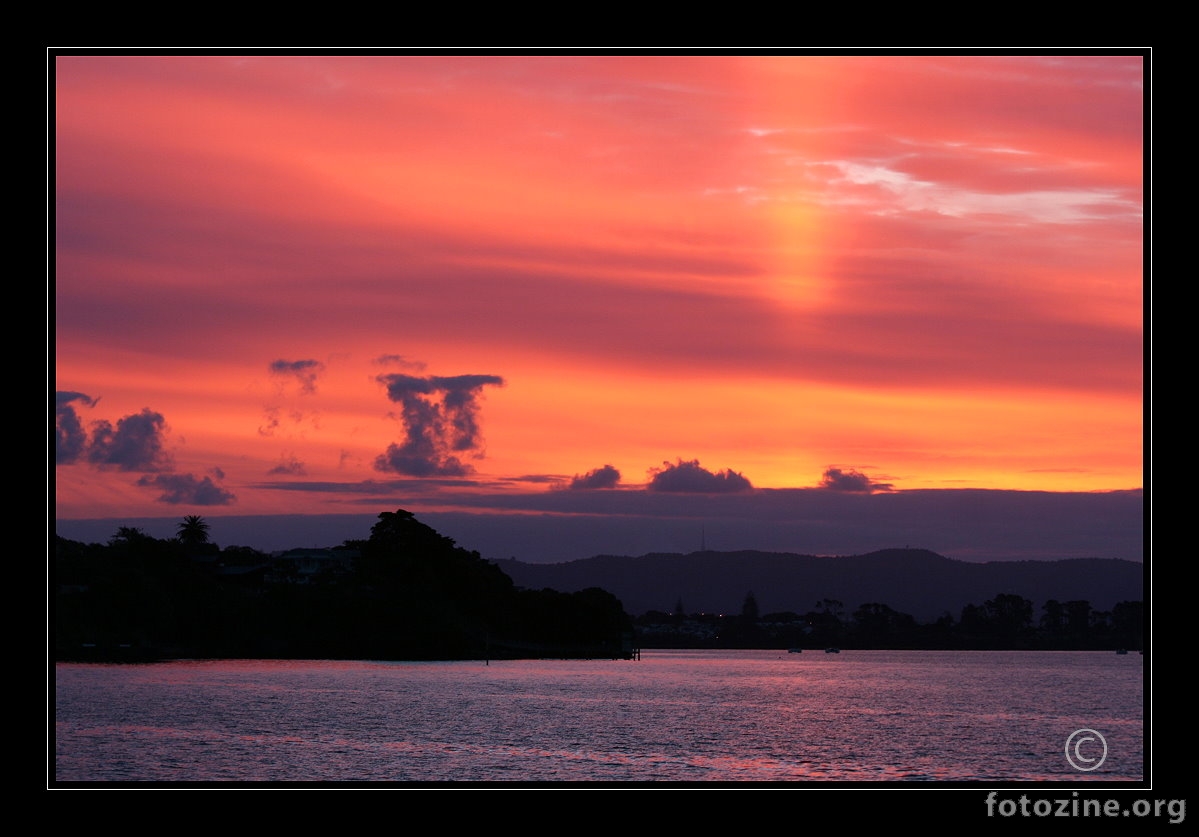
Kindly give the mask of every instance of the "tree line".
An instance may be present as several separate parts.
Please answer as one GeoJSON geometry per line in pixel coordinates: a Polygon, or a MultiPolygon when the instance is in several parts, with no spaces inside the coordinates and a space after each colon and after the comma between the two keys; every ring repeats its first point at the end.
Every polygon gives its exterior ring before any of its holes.
{"type": "Polygon", "coordinates": [[[595,587],[573,593],[521,589],[498,567],[400,510],[380,514],[367,539],[346,541],[328,551],[345,559],[301,578],[293,564],[241,545],[222,548],[211,541],[209,524],[200,516],[183,517],[174,539],[158,539],[132,527],[120,527],[106,544],[86,544],[55,537],[53,623],[55,659],[188,657],[205,658],[464,659],[518,657],[630,657],[635,648],[685,648],[1142,649],[1145,641],[1142,601],[1119,602],[1109,611],[1096,610],[1086,601],[1046,601],[1037,615],[1032,601],[1008,592],[923,623],[880,602],[863,603],[850,612],[841,601],[822,599],[806,612],[760,613],[754,593],[747,594],[740,614],[687,613],[680,600],[671,611],[651,611],[633,619],[611,593],[595,587]]]}
{"type": "Polygon", "coordinates": [[[1001,593],[981,604],[966,604],[957,616],[947,612],[932,622],[921,622],[880,602],[863,603],[850,613],[840,600],[822,599],[804,614],[790,611],[760,614],[754,593],[749,592],[739,614],[686,613],[680,600],[671,611],[650,611],[635,619],[641,647],[746,648],[780,649],[803,648],[1103,650],[1141,650],[1144,646],[1144,614],[1142,601],[1125,601],[1115,604],[1110,611],[1098,610],[1087,600],[1045,601],[1038,616],[1034,602],[1017,594],[1001,593]]]}
{"type": "Polygon", "coordinates": [[[632,621],[614,595],[596,588],[573,593],[520,589],[494,564],[464,549],[402,509],[381,514],[367,539],[346,541],[333,549],[353,558],[344,562],[345,572],[317,573],[300,584],[272,576],[272,557],[247,547],[220,548],[210,540],[208,524],[198,516],[184,518],[174,539],[156,539],[135,528],[121,527],[106,544],[87,544],[56,537],[52,625],[56,659],[148,658],[484,659],[511,657],[626,657],[633,633],[632,621]]]}

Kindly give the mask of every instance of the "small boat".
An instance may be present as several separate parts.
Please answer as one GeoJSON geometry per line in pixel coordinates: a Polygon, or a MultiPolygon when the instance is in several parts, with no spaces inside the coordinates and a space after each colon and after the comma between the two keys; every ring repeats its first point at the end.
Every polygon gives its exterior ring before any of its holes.
{"type": "Polygon", "coordinates": [[[840,648],[830,647],[825,649],[825,654],[840,654],[840,648]]]}
{"type": "Polygon", "coordinates": [[[1129,652],[1125,649],[1121,648],[1116,650],[1116,654],[1119,655],[1127,655],[1128,653],[1129,652]]]}
{"type": "Polygon", "coordinates": [[[787,652],[793,654],[802,653],[802,649],[800,648],[789,648],[787,652]]]}

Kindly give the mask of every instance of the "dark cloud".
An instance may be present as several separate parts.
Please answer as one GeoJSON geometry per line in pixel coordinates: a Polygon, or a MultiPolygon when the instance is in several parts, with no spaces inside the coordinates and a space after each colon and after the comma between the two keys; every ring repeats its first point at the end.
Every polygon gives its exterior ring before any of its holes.
{"type": "Polygon", "coordinates": [[[55,393],[55,423],[56,429],[55,464],[71,464],[78,461],[83,456],[88,444],[87,433],[73,405],[77,402],[92,407],[97,402],[81,392],[59,391],[55,393]]]}
{"type": "Polygon", "coordinates": [[[317,377],[324,371],[325,367],[323,363],[311,359],[292,361],[279,359],[271,362],[269,369],[272,375],[293,378],[299,383],[303,393],[310,394],[315,393],[317,377]]]}
{"type": "Polygon", "coordinates": [[[158,501],[171,504],[183,504],[207,506],[229,505],[235,501],[235,495],[216,485],[209,476],[199,480],[192,474],[159,474],[152,476],[144,476],[136,482],[136,486],[162,489],[163,493],[158,496],[158,501]]]}
{"type": "Polygon", "coordinates": [[[61,409],[71,404],[77,400],[87,405],[92,406],[99,402],[99,399],[93,399],[89,396],[82,393],[70,391],[56,391],[55,395],[56,409],[61,409]]]}
{"type": "Polygon", "coordinates": [[[472,490],[471,496],[479,496],[472,492],[480,486],[478,482],[472,479],[439,477],[415,480],[408,478],[381,481],[369,480],[352,482],[312,481],[267,481],[251,484],[249,488],[308,493],[322,493],[352,495],[360,495],[369,499],[351,499],[350,503],[382,503],[386,505],[395,505],[397,498],[411,499],[415,493],[423,491],[435,492],[447,488],[468,488],[472,490]]]}
{"type": "Polygon", "coordinates": [[[279,416],[281,408],[269,406],[265,408],[266,419],[266,423],[258,428],[258,434],[265,436],[273,436],[275,432],[280,426],[280,421],[279,416]]]}
{"type": "Polygon", "coordinates": [[[287,455],[282,458],[279,464],[270,469],[267,473],[270,475],[289,475],[304,476],[307,472],[304,463],[299,460],[293,455],[287,455]]]}
{"type": "Polygon", "coordinates": [[[423,371],[426,367],[425,362],[410,360],[401,355],[395,354],[386,354],[375,358],[372,362],[378,365],[397,365],[403,368],[411,369],[417,371],[423,371]]]}
{"type": "Polygon", "coordinates": [[[853,469],[845,470],[829,466],[823,473],[820,488],[825,490],[856,493],[871,493],[877,491],[890,491],[893,484],[874,482],[866,475],[853,469]]]}
{"type": "Polygon", "coordinates": [[[89,462],[102,468],[112,467],[124,471],[169,471],[173,466],[171,458],[164,448],[165,420],[162,415],[145,407],[139,414],[132,414],[118,420],[115,429],[106,419],[94,423],[91,441],[86,454],[89,462]]]}
{"type": "Polygon", "coordinates": [[[147,408],[136,414],[131,414],[118,420],[115,427],[108,420],[99,420],[92,423],[90,437],[73,405],[78,403],[94,407],[99,401],[79,392],[59,391],[56,395],[56,432],[55,447],[56,465],[86,462],[102,469],[115,469],[123,471],[170,471],[174,463],[165,449],[166,422],[162,415],[147,408]]]}
{"type": "Polygon", "coordinates": [[[506,478],[502,481],[509,483],[521,483],[544,484],[561,485],[563,478],[561,475],[544,474],[525,474],[506,478]]]}
{"type": "Polygon", "coordinates": [[[750,481],[740,474],[728,469],[715,473],[702,468],[698,460],[684,461],[680,459],[674,465],[664,461],[662,468],[650,469],[651,478],[647,488],[652,491],[702,493],[734,493],[753,489],[750,481]]]}
{"type": "Polygon", "coordinates": [[[504,379],[491,375],[431,376],[423,378],[400,374],[379,375],[377,380],[386,386],[389,399],[402,405],[401,418],[405,428],[405,438],[401,443],[390,445],[385,453],[376,458],[375,469],[420,477],[435,476],[464,476],[473,472],[473,467],[461,460],[457,454],[480,455],[482,443],[478,423],[478,398],[483,387],[488,385],[503,386],[504,379]]]}
{"type": "Polygon", "coordinates": [[[594,469],[581,476],[575,474],[568,487],[573,490],[602,489],[614,488],[620,482],[621,474],[617,469],[609,464],[607,464],[600,468],[594,469]]]}
{"type": "MultiPolygon", "coordinates": [[[[1145,553],[1143,491],[1061,493],[1011,490],[928,489],[860,494],[817,489],[758,489],[734,494],[708,495],[701,504],[694,495],[639,490],[599,491],[545,491],[479,495],[472,483],[467,491],[439,494],[436,503],[447,511],[417,511],[419,519],[488,559],[515,557],[532,563],[554,563],[603,555],[639,555],[656,552],[692,553],[704,545],[711,550],[756,550],[830,556],[863,554],[876,549],[910,546],[930,549],[952,559],[971,561],[1026,560],[1054,561],[1069,558],[1118,558],[1141,561],[1145,553]]],[[[413,492],[410,478],[370,484],[310,484],[289,480],[255,487],[292,491],[342,490],[362,514],[221,517],[223,539],[268,551],[315,544],[333,545],[368,534],[380,511],[405,506],[413,492]]],[[[161,539],[175,537],[178,515],[158,518],[55,520],[58,535],[83,542],[105,542],[119,526],[135,526],[161,539]]]]}

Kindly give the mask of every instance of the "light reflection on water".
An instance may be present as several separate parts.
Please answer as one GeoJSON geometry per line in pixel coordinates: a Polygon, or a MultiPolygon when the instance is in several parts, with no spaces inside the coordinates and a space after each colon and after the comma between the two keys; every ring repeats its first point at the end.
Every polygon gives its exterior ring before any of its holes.
{"type": "Polygon", "coordinates": [[[998,652],[850,651],[837,655],[772,652],[646,651],[640,661],[365,662],[361,661],[181,661],[148,665],[57,664],[54,780],[61,782],[364,781],[423,782],[631,782],[909,781],[913,782],[1102,781],[1143,779],[1143,657],[1105,652],[998,652]],[[1093,773],[1079,773],[1064,759],[1065,738],[1082,726],[1101,732],[1108,742],[1109,758],[1093,773]]]}

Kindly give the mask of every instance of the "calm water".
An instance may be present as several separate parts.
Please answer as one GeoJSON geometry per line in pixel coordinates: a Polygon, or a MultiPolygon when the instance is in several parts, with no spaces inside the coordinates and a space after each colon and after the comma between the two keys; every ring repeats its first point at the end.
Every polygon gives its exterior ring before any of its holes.
{"type": "Polygon", "coordinates": [[[648,651],[637,661],[483,661],[434,663],[347,661],[181,661],[148,665],[57,664],[53,779],[58,782],[381,781],[422,782],[749,782],[816,781],[1003,782],[1143,780],[1143,657],[1102,652],[984,652],[846,651],[840,654],[771,652],[648,651]],[[1108,742],[1107,760],[1094,772],[1078,772],[1065,758],[1066,739],[1080,727],[1098,731],[1108,742]]]}

